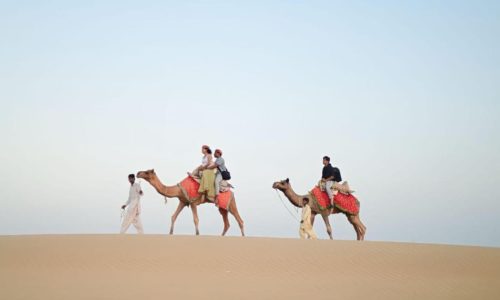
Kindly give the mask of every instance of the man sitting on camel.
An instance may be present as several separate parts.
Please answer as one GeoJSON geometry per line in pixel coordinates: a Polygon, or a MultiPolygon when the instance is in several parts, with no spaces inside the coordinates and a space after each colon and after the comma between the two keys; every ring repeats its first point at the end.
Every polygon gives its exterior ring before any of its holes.
{"type": "Polygon", "coordinates": [[[330,162],[330,157],[324,155],[323,159],[323,163],[324,167],[323,166],[322,174],[321,183],[323,183],[325,188],[326,193],[327,193],[332,206],[333,208],[334,204],[334,193],[333,188],[334,182],[338,182],[342,181],[340,171],[337,167],[333,168],[330,162]]]}
{"type": "Polygon", "coordinates": [[[207,168],[210,169],[216,169],[215,184],[215,203],[218,207],[218,200],[217,198],[220,193],[225,191],[232,187],[232,186],[226,181],[230,179],[230,174],[227,169],[225,165],[225,161],[222,157],[222,150],[216,148],[214,155],[216,159],[214,163],[207,168]]]}

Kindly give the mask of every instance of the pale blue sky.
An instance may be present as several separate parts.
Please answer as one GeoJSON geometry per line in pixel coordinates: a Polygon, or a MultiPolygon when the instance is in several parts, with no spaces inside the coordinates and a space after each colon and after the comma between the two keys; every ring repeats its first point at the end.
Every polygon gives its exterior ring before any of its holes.
{"type": "MultiPolygon", "coordinates": [[[[0,1],[0,154],[3,206],[0,212],[0,234],[75,233],[117,233],[121,206],[128,196],[127,174],[154,167],[167,185],[179,182],[200,160],[199,147],[204,144],[222,148],[233,177],[238,205],[250,236],[297,237],[298,224],[287,214],[271,185],[275,181],[289,177],[297,193],[306,193],[320,177],[322,155],[330,155],[358,194],[362,205],[361,216],[368,229],[367,240],[424,242],[500,246],[500,161],[500,3],[492,1],[356,1],[262,1],[258,2],[120,1],[0,1]]],[[[168,204],[144,181],[143,218],[146,233],[166,233],[178,200],[171,200],[168,204]]],[[[216,210],[208,205],[200,208],[201,234],[219,234],[223,226],[216,210]]],[[[342,215],[331,218],[337,239],[355,239],[355,233],[342,215]]],[[[190,235],[194,231],[189,210],[180,215],[175,232],[190,235]]],[[[320,219],[314,226],[321,238],[327,237],[320,219]]],[[[235,219],[229,234],[238,235],[235,219]]]]}

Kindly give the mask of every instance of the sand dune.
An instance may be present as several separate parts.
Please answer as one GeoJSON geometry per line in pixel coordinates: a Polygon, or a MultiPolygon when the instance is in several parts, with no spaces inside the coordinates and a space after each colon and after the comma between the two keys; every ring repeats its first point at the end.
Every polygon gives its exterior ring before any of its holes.
{"type": "Polygon", "coordinates": [[[307,241],[291,239],[174,236],[142,235],[67,235],[63,236],[0,236],[0,299],[310,299],[500,299],[500,248],[490,248],[352,241],[307,241]]]}

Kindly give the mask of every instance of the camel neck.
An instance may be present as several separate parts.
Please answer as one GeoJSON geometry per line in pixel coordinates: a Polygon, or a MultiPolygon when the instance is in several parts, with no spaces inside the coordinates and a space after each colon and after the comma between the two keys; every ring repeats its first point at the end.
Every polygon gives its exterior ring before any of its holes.
{"type": "Polygon", "coordinates": [[[176,187],[174,186],[166,186],[159,180],[157,176],[153,176],[150,180],[150,184],[156,189],[158,193],[169,198],[177,197],[178,195],[176,192],[176,187]]]}
{"type": "Polygon", "coordinates": [[[294,206],[299,207],[303,207],[303,205],[302,198],[305,196],[301,196],[295,193],[291,186],[289,188],[283,191],[285,195],[294,206]]]}

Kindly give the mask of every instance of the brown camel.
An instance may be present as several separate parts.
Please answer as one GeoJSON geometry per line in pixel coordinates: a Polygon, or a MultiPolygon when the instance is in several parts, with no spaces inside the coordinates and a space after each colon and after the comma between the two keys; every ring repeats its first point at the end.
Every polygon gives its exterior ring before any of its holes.
{"type": "Polygon", "coordinates": [[[273,188],[279,190],[284,193],[290,202],[295,206],[300,208],[303,207],[302,199],[306,197],[309,198],[309,203],[311,207],[312,214],[311,215],[311,223],[312,225],[317,214],[321,215],[327,228],[327,232],[330,238],[333,239],[332,234],[332,229],[329,220],[329,215],[331,214],[344,213],[349,221],[353,226],[356,232],[357,236],[357,240],[364,240],[364,236],[366,232],[366,228],[359,218],[359,214],[355,215],[343,212],[336,207],[332,210],[328,209],[321,210],[317,202],[311,199],[310,195],[299,195],[295,193],[291,186],[288,177],[286,180],[278,181],[273,184],[273,188]]]}
{"type": "MultiPolygon", "coordinates": [[[[199,235],[199,227],[198,229],[199,220],[197,210],[198,205],[212,202],[204,202],[201,197],[198,199],[190,203],[189,201],[184,195],[178,185],[172,186],[165,186],[158,178],[153,168],[152,170],[142,171],[137,173],[137,177],[147,181],[156,189],[158,193],[168,198],[179,198],[179,204],[171,219],[170,235],[172,235],[174,231],[174,225],[177,218],[183,208],[190,205],[192,212],[196,231],[196,235],[199,235]]],[[[238,223],[241,231],[242,236],[244,236],[244,223],[238,212],[235,199],[230,202],[228,210],[219,207],[219,211],[223,218],[224,226],[222,236],[226,234],[230,226],[228,215],[228,211],[232,214],[238,223]]]]}

